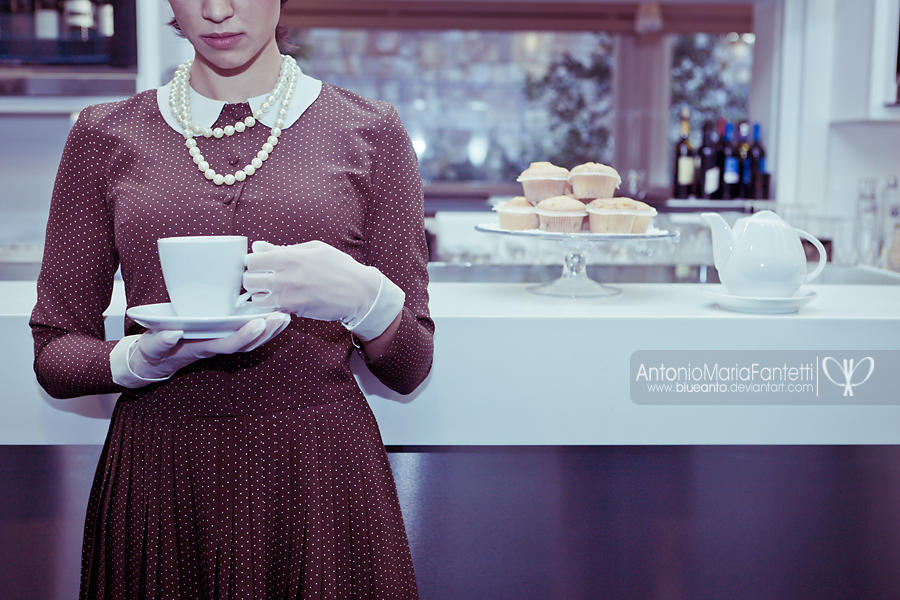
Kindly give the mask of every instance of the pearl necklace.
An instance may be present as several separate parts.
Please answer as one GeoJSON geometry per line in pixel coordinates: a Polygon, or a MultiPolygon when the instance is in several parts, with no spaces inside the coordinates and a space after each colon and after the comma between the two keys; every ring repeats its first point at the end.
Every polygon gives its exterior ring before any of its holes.
{"type": "Polygon", "coordinates": [[[282,55],[282,62],[278,80],[275,86],[257,110],[247,117],[223,128],[200,127],[191,120],[189,82],[192,59],[182,64],[177,68],[169,90],[169,103],[173,114],[182,127],[186,146],[199,171],[209,180],[218,185],[232,185],[236,182],[243,181],[261,168],[278,143],[289,105],[295,90],[299,69],[294,59],[287,55],[282,55]],[[219,138],[240,133],[255,126],[258,119],[269,111],[277,100],[281,95],[281,104],[275,124],[262,148],[246,166],[232,174],[223,175],[215,172],[204,158],[193,136],[198,135],[219,138]]]}

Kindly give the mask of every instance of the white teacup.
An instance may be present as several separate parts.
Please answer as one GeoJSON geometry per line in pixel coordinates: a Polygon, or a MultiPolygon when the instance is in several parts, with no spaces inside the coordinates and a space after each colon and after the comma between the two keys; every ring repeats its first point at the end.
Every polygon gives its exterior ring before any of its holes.
{"type": "Polygon", "coordinates": [[[235,314],[241,306],[248,303],[251,293],[240,293],[248,242],[246,236],[183,236],[158,239],[158,248],[165,284],[176,316],[189,318],[229,316],[235,314]]]}

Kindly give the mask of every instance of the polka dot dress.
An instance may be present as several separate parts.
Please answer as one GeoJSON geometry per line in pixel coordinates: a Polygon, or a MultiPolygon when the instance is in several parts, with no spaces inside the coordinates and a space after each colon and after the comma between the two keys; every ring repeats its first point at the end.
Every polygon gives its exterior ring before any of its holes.
{"type": "MultiPolygon", "coordinates": [[[[193,363],[167,381],[132,390],[119,387],[110,378],[109,352],[116,342],[104,341],[103,311],[110,301],[114,272],[120,263],[129,306],[167,301],[155,240],[164,236],[236,234],[283,245],[319,239],[379,269],[407,293],[399,329],[386,354],[366,364],[387,386],[406,394],[423,381],[431,366],[433,325],[429,317],[421,182],[410,141],[392,107],[325,84],[319,97],[285,133],[262,170],[233,186],[215,186],[199,173],[184,146],[183,137],[164,123],[152,89],[120,102],[93,106],[82,112],[67,141],[53,193],[36,304],[30,322],[35,342],[35,371],[42,386],[56,398],[120,391],[90,495],[84,534],[81,598],[374,599],[417,598],[416,583],[395,486],[377,424],[349,369],[352,341],[341,323],[295,318],[284,332],[250,353],[216,356],[193,363]]],[[[218,173],[232,173],[251,160],[269,133],[265,126],[228,138],[197,138],[204,157],[218,173]]],[[[248,103],[226,104],[215,124],[223,126],[251,114],[248,103]]],[[[145,330],[126,317],[126,335],[145,330]]]]}

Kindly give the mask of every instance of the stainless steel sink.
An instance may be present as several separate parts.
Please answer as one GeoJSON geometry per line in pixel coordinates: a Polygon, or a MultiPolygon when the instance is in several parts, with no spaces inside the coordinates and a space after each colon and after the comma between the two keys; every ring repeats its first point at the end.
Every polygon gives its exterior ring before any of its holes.
{"type": "Polygon", "coordinates": [[[900,273],[867,266],[848,266],[828,264],[820,276],[814,282],[820,284],[841,284],[864,285],[900,285],[900,273]]]}
{"type": "MultiPolygon", "coordinates": [[[[428,266],[431,282],[513,282],[530,283],[550,281],[558,277],[561,271],[561,265],[549,264],[530,265],[524,264],[483,264],[431,262],[428,266]]],[[[714,283],[719,281],[716,269],[708,265],[675,265],[663,264],[617,265],[588,264],[588,276],[598,281],[628,283],[714,283]]],[[[900,285],[900,274],[876,268],[863,266],[845,266],[829,264],[815,283],[828,284],[873,284],[900,285]]],[[[19,262],[0,262],[0,280],[14,280],[23,281],[36,280],[40,267],[39,263],[19,262]]]]}
{"type": "MultiPolygon", "coordinates": [[[[431,262],[428,267],[431,282],[512,282],[529,283],[551,281],[559,276],[562,267],[557,265],[485,264],[431,262]]],[[[594,264],[587,267],[589,277],[602,282],[637,283],[719,283],[716,269],[708,265],[598,265],[594,264]]],[[[900,285],[900,274],[876,268],[863,266],[846,266],[829,264],[815,283],[820,284],[850,284],[863,285],[867,284],[900,285]]]]}
{"type": "MultiPolygon", "coordinates": [[[[433,262],[428,265],[430,280],[434,282],[507,282],[532,283],[550,281],[559,277],[562,267],[558,265],[545,264],[537,265],[511,264],[478,264],[433,262]]],[[[603,282],[637,283],[684,282],[693,283],[705,281],[719,282],[714,270],[702,265],[587,265],[588,277],[603,282]]]]}

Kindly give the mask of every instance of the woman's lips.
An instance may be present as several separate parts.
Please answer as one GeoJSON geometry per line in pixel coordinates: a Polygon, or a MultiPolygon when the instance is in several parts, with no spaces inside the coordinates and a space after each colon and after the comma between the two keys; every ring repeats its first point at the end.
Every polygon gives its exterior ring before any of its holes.
{"type": "Polygon", "coordinates": [[[215,49],[229,49],[238,43],[243,36],[241,33],[235,33],[233,34],[218,34],[201,36],[205,43],[215,49]]]}

